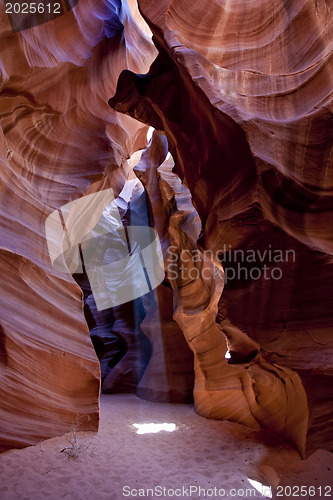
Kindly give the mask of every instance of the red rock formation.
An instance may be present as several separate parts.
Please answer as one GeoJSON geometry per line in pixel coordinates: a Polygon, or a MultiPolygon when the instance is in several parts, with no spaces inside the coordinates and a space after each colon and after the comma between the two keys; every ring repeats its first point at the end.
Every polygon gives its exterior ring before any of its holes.
{"type": "Polygon", "coordinates": [[[88,192],[105,188],[111,184],[115,194],[119,193],[130,168],[126,160],[135,151],[146,144],[147,127],[110,110],[106,99],[115,92],[117,77],[123,68],[146,72],[155,53],[154,47],[134,22],[126,5],[117,10],[113,3],[102,0],[81,0],[75,9],[51,22],[13,34],[3,2],[0,7],[0,57],[1,63],[0,138],[1,190],[0,201],[1,225],[1,294],[0,303],[1,319],[0,350],[0,437],[1,449],[24,446],[69,430],[73,422],[79,421],[83,428],[98,429],[100,372],[83,313],[82,293],[69,274],[61,273],[52,268],[46,245],[45,220],[52,211],[88,192]]]}
{"type": "MultiPolygon", "coordinates": [[[[211,2],[208,7],[199,0],[192,1],[190,9],[186,0],[155,2],[140,0],[138,5],[151,28],[159,55],[144,76],[157,52],[132,19],[127,4],[102,0],[81,0],[73,10],[48,23],[13,34],[4,6],[0,6],[0,48],[1,94],[0,109],[1,215],[0,382],[0,446],[23,446],[67,430],[77,418],[87,428],[98,428],[99,368],[84,319],[82,293],[70,276],[53,270],[47,251],[44,224],[49,213],[85,194],[111,188],[118,195],[132,167],[131,154],[146,146],[146,123],[165,133],[179,179],[163,164],[167,145],[160,140],[156,151],[153,143],[135,170],[145,186],[165,256],[171,242],[177,253],[198,251],[199,261],[188,260],[185,272],[199,268],[200,279],[169,276],[174,292],[175,323],[171,318],[170,289],[160,288],[153,302],[145,302],[146,319],[141,325],[155,349],[138,388],[139,395],[153,399],[186,397],[191,383],[190,357],[179,327],[195,356],[195,401],[198,413],[213,418],[227,418],[251,425],[273,428],[304,452],[308,410],[301,379],[310,405],[309,447],[330,446],[328,391],[331,386],[332,320],[332,134],[331,6],[324,0],[244,2],[211,2]],[[160,333],[156,333],[156,302],[166,301],[160,333]],[[226,284],[222,296],[223,275],[218,261],[204,256],[206,251],[218,252],[225,269],[226,284]],[[283,259],[275,262],[267,250],[282,251],[283,259]],[[185,368],[178,370],[181,355],[173,349],[186,352],[185,368]],[[279,279],[274,278],[275,266],[283,273],[279,279]],[[237,277],[238,263],[246,268],[237,277]],[[225,359],[228,344],[231,363],[225,359]],[[249,271],[259,269],[258,279],[249,271]],[[285,251],[294,252],[288,260],[285,251]],[[159,368],[164,355],[166,364],[159,368]]],[[[130,351],[108,381],[110,389],[125,374],[130,351]]],[[[130,4],[135,20],[149,34],[132,0],[130,4]]],[[[120,336],[128,333],[119,314],[120,336]]]]}
{"type": "MultiPolygon", "coordinates": [[[[172,171],[173,161],[170,157],[155,172],[155,183],[153,179],[153,168],[148,169],[149,174],[144,177],[142,166],[137,173],[145,186],[150,199],[155,201],[152,206],[157,228],[159,227],[162,241],[168,239],[170,244],[164,250],[167,274],[174,291],[175,318],[194,354],[195,379],[194,398],[196,410],[200,415],[210,418],[233,420],[255,428],[262,426],[271,429],[293,443],[303,455],[305,450],[305,441],[308,419],[306,395],[299,376],[291,370],[272,362],[268,353],[259,352],[259,346],[227,320],[222,321],[219,326],[216,322],[218,303],[224,286],[224,274],[218,262],[198,250],[196,244],[201,226],[193,209],[190,193],[172,171]],[[227,338],[231,361],[238,364],[229,365],[226,358],[227,345],[223,333],[227,338]]],[[[158,143],[158,135],[154,133],[155,142],[158,143]]]]}
{"type": "MultiPolygon", "coordinates": [[[[193,394],[194,377],[193,368],[193,355],[186,343],[183,333],[173,318],[173,295],[170,283],[167,278],[157,289],[143,297],[143,304],[147,314],[141,324],[141,328],[150,340],[152,344],[152,354],[147,367],[136,391],[139,397],[155,401],[170,402],[193,402],[193,394]]],[[[167,153],[167,142],[164,136],[154,133],[148,148],[143,153],[139,162],[133,170],[145,188],[151,224],[157,229],[163,254],[167,253],[170,246],[170,239],[168,234],[169,214],[168,207],[161,203],[161,195],[156,170],[165,160],[167,153]]],[[[200,225],[199,217],[193,213],[196,223],[200,225]]]]}
{"type": "Polygon", "coordinates": [[[229,280],[220,301],[220,313],[246,332],[284,366],[297,370],[302,377],[311,404],[309,446],[331,446],[332,437],[326,423],[331,417],[324,396],[317,397],[310,379],[314,376],[328,387],[327,378],[331,373],[332,335],[332,216],[332,79],[330,34],[332,30],[331,8],[328,3],[300,0],[296,2],[228,3],[213,2],[208,10],[202,2],[195,1],[189,9],[186,1],[152,3],[147,0],[139,0],[140,9],[153,32],[159,55],[146,76],[125,72],[120,76],[116,95],[110,101],[111,106],[165,132],[176,164],[175,170],[189,188],[203,225],[200,243],[203,249],[221,253],[224,261],[228,252],[243,251],[231,262],[224,262],[226,274],[241,265],[246,268],[236,278],[229,280]],[[282,331],[292,339],[297,331],[297,348],[287,350],[281,336],[282,331]],[[269,254],[269,250],[280,252],[280,260],[269,254]],[[259,278],[249,274],[254,267],[259,271],[259,278]],[[254,262],[245,252],[255,254],[254,262]],[[325,415],[324,423],[318,416],[325,415]]]}

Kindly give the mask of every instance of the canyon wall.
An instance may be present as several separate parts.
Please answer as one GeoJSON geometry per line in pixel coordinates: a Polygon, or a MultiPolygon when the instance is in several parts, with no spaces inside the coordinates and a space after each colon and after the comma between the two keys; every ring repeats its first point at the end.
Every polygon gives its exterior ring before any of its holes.
{"type": "Polygon", "coordinates": [[[69,273],[59,272],[52,267],[46,241],[45,222],[48,216],[63,205],[79,198],[90,190],[106,189],[111,185],[115,195],[119,193],[130,169],[127,160],[133,152],[146,145],[147,127],[130,118],[114,113],[107,105],[108,98],[115,92],[117,78],[122,69],[129,68],[136,72],[146,72],[156,53],[151,41],[136,24],[128,6],[106,1],[81,0],[75,9],[52,21],[20,32],[13,32],[3,2],[0,7],[0,82],[1,86],[0,107],[1,189],[0,202],[1,223],[0,372],[0,449],[25,446],[68,431],[73,426],[95,431],[98,427],[99,413],[100,367],[90,339],[83,311],[82,292],[69,273]]]}
{"type": "Polygon", "coordinates": [[[332,140],[333,136],[332,117],[332,9],[326,1],[268,2],[213,2],[208,7],[200,1],[192,2],[190,10],[186,1],[154,3],[140,0],[140,11],[152,30],[159,54],[147,75],[136,75],[126,70],[120,76],[116,94],[109,102],[111,107],[165,132],[175,163],[175,171],[189,189],[203,225],[198,241],[201,249],[220,257],[224,267],[226,284],[219,303],[219,322],[223,333],[237,332],[240,339],[245,332],[254,341],[258,342],[270,361],[298,373],[306,390],[310,411],[308,427],[308,451],[319,446],[332,447],[332,434],[327,422],[331,420],[332,332],[332,140]]]}
{"type": "MultiPolygon", "coordinates": [[[[268,427],[294,444],[302,455],[320,447],[332,448],[331,419],[333,250],[332,87],[332,7],[324,0],[233,2],[171,1],[139,0],[140,14],[134,1],[80,0],[75,8],[55,20],[14,33],[3,4],[0,8],[1,235],[0,372],[0,449],[24,446],[69,430],[73,424],[92,430],[98,429],[100,368],[89,337],[89,303],[70,274],[57,271],[51,265],[46,242],[45,219],[56,209],[87,194],[111,188],[116,197],[135,173],[145,189],[149,222],[159,233],[167,273],[164,282],[140,303],[140,325],[126,319],[135,309],[125,305],[101,320],[104,326],[110,322],[127,349],[119,363],[102,362],[104,392],[134,389],[139,396],[158,401],[188,401],[192,382],[191,364],[194,356],[194,397],[197,413],[210,418],[230,419],[255,427],[268,427]],[[132,379],[125,374],[136,364],[138,349],[147,355],[145,371],[132,379]],[[171,245],[177,258],[176,275],[168,269],[171,245]],[[147,146],[148,124],[157,130],[147,146]],[[145,152],[136,161],[132,155],[143,148],[145,152]],[[186,253],[185,277],[179,273],[186,253]],[[190,278],[192,270],[198,270],[199,279],[190,278]]],[[[127,206],[130,223],[140,211],[140,201],[132,199],[127,206]]],[[[90,325],[96,347],[100,339],[98,321],[90,325]]]]}

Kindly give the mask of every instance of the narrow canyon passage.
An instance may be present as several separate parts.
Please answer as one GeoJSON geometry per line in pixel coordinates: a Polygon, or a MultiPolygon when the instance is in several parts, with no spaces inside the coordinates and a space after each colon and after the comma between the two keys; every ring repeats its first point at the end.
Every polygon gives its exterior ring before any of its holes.
{"type": "Polygon", "coordinates": [[[289,497],[303,486],[304,499],[331,495],[333,436],[333,327],[333,197],[332,56],[333,10],[328,0],[213,0],[208,4],[200,0],[65,0],[51,20],[42,4],[26,17],[17,1],[12,13],[6,2],[0,5],[0,452],[0,498],[62,498],[121,498],[136,495],[137,488],[178,487],[200,486],[208,499],[212,488],[223,488],[237,498],[262,498],[263,487],[268,497],[289,497]],[[242,491],[254,487],[256,496],[242,491]]]}

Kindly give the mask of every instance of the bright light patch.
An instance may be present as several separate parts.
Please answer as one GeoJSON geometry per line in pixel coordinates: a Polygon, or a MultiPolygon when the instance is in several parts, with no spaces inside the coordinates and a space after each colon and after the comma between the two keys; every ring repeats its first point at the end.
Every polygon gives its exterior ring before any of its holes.
{"type": "Polygon", "coordinates": [[[147,133],[147,141],[149,144],[150,139],[151,140],[154,130],[154,128],[150,126],[147,133]]]}
{"type": "Polygon", "coordinates": [[[225,359],[231,359],[231,355],[229,351],[230,350],[228,350],[225,355],[225,359]]]}
{"type": "Polygon", "coordinates": [[[134,426],[137,430],[137,434],[157,433],[164,430],[168,432],[172,432],[176,430],[176,425],[172,423],[159,423],[161,424],[149,423],[139,424],[135,423],[134,426]]]}
{"type": "Polygon", "coordinates": [[[248,478],[248,480],[253,487],[264,497],[268,498],[272,498],[272,490],[270,486],[266,486],[257,481],[248,478]]]}
{"type": "Polygon", "coordinates": [[[171,156],[171,153],[169,152],[168,151],[166,158],[167,161],[171,156]]]}

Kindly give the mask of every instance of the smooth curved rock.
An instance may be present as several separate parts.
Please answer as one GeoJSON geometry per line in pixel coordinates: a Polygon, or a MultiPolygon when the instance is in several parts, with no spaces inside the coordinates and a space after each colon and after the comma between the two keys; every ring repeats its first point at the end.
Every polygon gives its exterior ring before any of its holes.
{"type": "MultiPolygon", "coordinates": [[[[184,403],[193,401],[194,372],[193,365],[193,355],[186,342],[183,333],[173,318],[173,295],[170,283],[167,278],[153,291],[143,297],[143,305],[147,314],[141,324],[141,329],[152,342],[152,355],[137,389],[137,395],[142,398],[155,401],[184,403]]],[[[168,153],[166,138],[154,132],[148,147],[142,154],[139,162],[134,168],[134,172],[145,188],[148,214],[150,222],[158,232],[162,252],[166,253],[170,247],[170,241],[167,230],[168,226],[168,211],[161,201],[161,195],[156,171],[163,163],[168,153]]],[[[137,218],[142,213],[136,209],[137,218]]],[[[196,216],[196,221],[200,226],[200,222],[196,216]]]]}
{"type": "MultiPolygon", "coordinates": [[[[255,428],[262,426],[274,431],[293,443],[304,456],[308,418],[306,395],[299,376],[291,370],[271,362],[269,355],[263,352],[259,354],[260,346],[224,318],[218,326],[216,319],[218,304],[224,286],[224,274],[217,261],[211,260],[197,249],[196,243],[200,230],[200,223],[191,203],[190,193],[181,183],[178,177],[172,173],[173,161],[170,157],[155,170],[155,181],[153,180],[154,168],[148,168],[148,176],[142,166],[137,172],[147,191],[147,195],[153,202],[153,213],[157,214],[155,221],[160,230],[161,241],[169,239],[169,245],[164,248],[165,265],[168,278],[174,290],[174,317],[183,333],[188,344],[194,354],[195,381],[194,390],[194,399],[196,410],[199,414],[208,418],[226,419],[236,421],[255,428]],[[227,344],[235,362],[235,354],[239,353],[238,364],[230,365],[226,358],[227,344]],[[163,234],[165,228],[167,233],[163,234]]],[[[156,132],[153,136],[157,144],[156,132]]]]}
{"type": "MultiPolygon", "coordinates": [[[[82,292],[70,275],[57,272],[51,265],[46,245],[45,220],[54,210],[87,194],[110,189],[118,196],[137,162],[131,155],[146,146],[147,123],[166,134],[167,139],[155,139],[135,170],[146,189],[152,220],[160,235],[167,264],[175,264],[167,250],[172,244],[174,256],[198,254],[199,260],[187,259],[182,278],[177,264],[168,280],[173,285],[176,325],[171,316],[171,291],[167,279],[149,300],[141,299],[146,315],[140,326],[149,338],[154,350],[143,375],[141,368],[126,376],[137,363],[137,323],[125,322],[130,306],[116,310],[119,339],[132,344],[119,365],[106,367],[111,390],[137,385],[139,395],[157,400],[182,400],[188,396],[192,382],[192,355],[181,336],[180,328],[195,357],[195,402],[198,413],[209,417],[234,420],[250,425],[267,427],[287,438],[304,454],[307,422],[307,403],[301,380],[306,390],[310,412],[308,439],[312,448],[331,447],[332,439],[327,423],[332,419],[332,410],[327,402],[332,378],[332,284],[333,280],[332,141],[332,8],[326,0],[209,2],[193,1],[190,9],[187,0],[155,2],[140,0],[138,5],[151,28],[159,54],[146,75],[156,52],[135,2],[96,0],[80,0],[74,9],[51,22],[14,34],[2,4],[0,8],[0,167],[1,260],[0,341],[1,449],[24,446],[66,431],[79,422],[83,428],[97,429],[100,374],[84,317],[82,292]],[[157,332],[157,304],[163,301],[161,331],[157,332]],[[160,167],[169,148],[175,160],[175,177],[169,159],[160,167]],[[268,250],[282,250],[283,260],[274,261],[268,250]],[[207,251],[218,252],[219,259],[208,257],[207,251]],[[239,263],[246,268],[237,275],[239,263]],[[276,268],[283,274],[275,280],[276,268]],[[259,269],[259,278],[250,273],[259,269]],[[198,280],[190,275],[199,271],[198,280]],[[289,260],[284,254],[293,251],[289,260]],[[230,358],[225,360],[228,345],[230,358]]],[[[103,329],[111,318],[103,319],[103,329]]]]}
{"type": "Polygon", "coordinates": [[[332,197],[332,84],[331,49],[332,10],[327,2],[296,1],[291,4],[278,0],[261,4],[240,2],[228,3],[215,2],[208,8],[197,0],[190,9],[185,1],[153,3],[147,0],[139,0],[140,10],[151,28],[159,54],[147,75],[138,75],[125,71],[120,75],[116,94],[108,101],[112,107],[165,132],[175,163],[175,171],[189,188],[203,226],[199,241],[202,249],[220,253],[227,279],[234,270],[236,278],[228,279],[219,306],[219,312],[240,331],[244,330],[253,340],[269,350],[274,340],[279,364],[298,371],[307,389],[310,403],[310,450],[320,446],[331,448],[332,438],[327,423],[330,419],[323,398],[316,398],[314,387],[308,383],[310,373],[327,386],[326,378],[332,374],[332,307],[332,197]],[[306,349],[307,337],[301,334],[297,349],[304,362],[301,371],[293,350],[281,355],[278,340],[282,332],[304,331],[317,328],[327,332],[321,347],[317,346],[322,365],[316,364],[315,373],[309,369],[313,355],[306,349]],[[244,252],[230,262],[225,262],[228,253],[234,255],[236,251],[244,252]],[[268,251],[279,251],[283,256],[277,259],[268,251]],[[319,415],[322,410],[326,420],[320,422],[319,415]],[[248,258],[248,251],[254,252],[255,259],[248,258]]]}
{"type": "Polygon", "coordinates": [[[147,127],[111,111],[106,100],[115,91],[118,74],[125,68],[143,72],[147,70],[156,52],[151,42],[134,22],[127,4],[102,0],[81,0],[73,10],[53,21],[21,32],[13,33],[2,2],[0,9],[0,87],[0,152],[1,182],[0,186],[1,242],[0,355],[0,442],[1,449],[25,446],[68,431],[79,421],[82,428],[94,430],[98,429],[99,409],[100,368],[92,346],[83,312],[82,292],[69,274],[59,273],[51,265],[45,237],[45,220],[55,209],[86,194],[111,187],[116,195],[120,192],[131,168],[127,161],[133,152],[145,146],[147,127]],[[124,26],[123,30],[110,31],[110,18],[124,26]]]}

